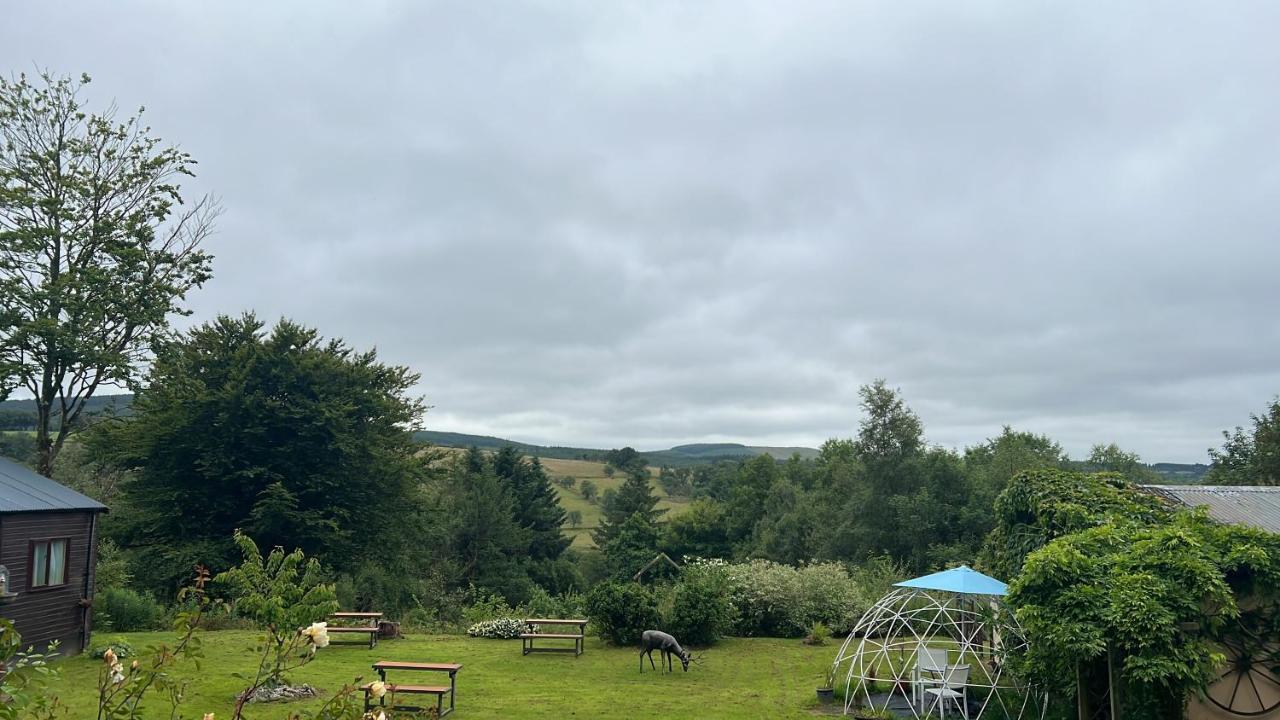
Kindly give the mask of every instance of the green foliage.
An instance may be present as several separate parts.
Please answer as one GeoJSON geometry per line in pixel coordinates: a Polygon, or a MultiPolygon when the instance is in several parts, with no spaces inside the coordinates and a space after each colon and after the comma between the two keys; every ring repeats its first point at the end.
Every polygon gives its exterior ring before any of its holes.
{"type": "Polygon", "coordinates": [[[632,472],[622,484],[616,495],[604,504],[604,517],[600,525],[593,533],[593,539],[598,547],[605,549],[618,532],[623,524],[634,514],[640,514],[644,523],[652,525],[667,511],[655,509],[659,499],[653,492],[647,471],[642,468],[638,471],[632,472]]]}
{"type": "MultiPolygon", "coordinates": [[[[602,547],[610,577],[620,581],[630,580],[657,556],[660,536],[660,531],[656,524],[642,513],[636,512],[630,516],[618,527],[612,531],[612,536],[602,547]]],[[[667,567],[655,567],[650,569],[657,574],[651,577],[664,577],[670,564],[663,564],[667,567]]]]}
{"type": "Polygon", "coordinates": [[[843,565],[836,563],[818,563],[797,567],[764,560],[756,560],[741,564],[704,563],[720,567],[728,580],[727,584],[736,615],[736,634],[747,636],[801,637],[817,621],[838,632],[848,632],[869,604],[865,594],[843,565]]]}
{"type": "Polygon", "coordinates": [[[662,542],[665,552],[674,557],[685,557],[724,558],[733,556],[733,545],[729,537],[724,504],[705,498],[693,502],[684,513],[675,516],[668,522],[662,542]]]}
{"type": "Polygon", "coordinates": [[[1205,482],[1221,485],[1280,485],[1280,397],[1272,401],[1261,415],[1251,415],[1252,429],[1237,427],[1231,432],[1223,431],[1224,443],[1222,449],[1209,449],[1212,463],[1205,482]]]}
{"type": "Polygon", "coordinates": [[[137,548],[134,569],[143,585],[164,596],[172,592],[182,574],[197,561],[224,568],[234,562],[233,531],[242,527],[266,546],[289,544],[341,571],[352,571],[368,562],[420,551],[422,537],[414,536],[424,504],[418,488],[430,457],[421,457],[409,430],[424,410],[420,401],[406,396],[418,377],[404,368],[379,364],[374,352],[357,353],[338,341],[325,341],[314,331],[283,320],[269,331],[252,314],[237,318],[222,317],[158,345],[148,384],[134,399],[130,418],[97,425],[87,439],[97,459],[133,472],[123,483],[125,501],[113,533],[123,546],[137,548]]]}
{"type": "Polygon", "coordinates": [[[817,621],[812,624],[804,639],[805,643],[811,645],[824,645],[831,635],[831,631],[824,623],[817,621]]]}
{"type": "Polygon", "coordinates": [[[646,468],[647,462],[646,458],[631,447],[610,450],[605,453],[604,459],[607,465],[617,470],[630,475],[647,472],[646,468]]]}
{"type": "Polygon", "coordinates": [[[1157,522],[1169,517],[1169,510],[1154,497],[1133,491],[1125,479],[1115,474],[1089,474],[1059,470],[1040,470],[1021,473],[998,498],[995,505],[995,525],[986,542],[982,563],[998,577],[1015,578],[1021,573],[1023,560],[1031,553],[1056,538],[1111,522],[1123,520],[1138,523],[1157,522]]]}
{"type": "Polygon", "coordinates": [[[211,230],[216,208],[207,197],[184,209],[179,180],[192,175],[195,162],[189,155],[154,138],[138,113],[119,122],[113,108],[94,114],[82,106],[82,88],[90,80],[44,75],[34,84],[24,75],[0,79],[0,269],[0,295],[7,299],[0,313],[0,400],[18,386],[34,395],[38,409],[36,430],[37,470],[47,476],[68,435],[77,428],[87,401],[99,388],[134,384],[152,343],[166,334],[170,316],[187,313],[181,301],[211,277],[211,257],[198,248],[211,230]]]}
{"type": "Polygon", "coordinates": [[[735,623],[735,608],[732,602],[729,576],[718,567],[706,565],[692,565],[683,569],[679,579],[671,589],[669,606],[664,613],[664,628],[683,643],[698,646],[711,645],[724,636],[732,633],[735,623]]]}
{"type": "Polygon", "coordinates": [[[57,652],[56,644],[46,653],[35,653],[33,648],[23,649],[21,637],[10,620],[0,618],[0,666],[5,670],[0,679],[0,720],[16,720],[20,718],[51,718],[59,716],[63,709],[57,697],[47,688],[59,679],[58,671],[48,663],[57,652]]]}
{"type": "Polygon", "coordinates": [[[1224,659],[1215,640],[1239,615],[1239,598],[1275,600],[1280,593],[1280,537],[1250,528],[1215,524],[1202,513],[1182,511],[1160,524],[1140,524],[1119,516],[1102,525],[1061,537],[1028,555],[1023,572],[1011,586],[1010,598],[1030,642],[1022,669],[1045,686],[1069,692],[1063,681],[1074,677],[1075,668],[1105,662],[1108,651],[1118,653],[1128,717],[1160,717],[1179,712],[1184,699],[1216,678],[1224,659]]]}
{"type": "Polygon", "coordinates": [[[1094,445],[1086,462],[1090,470],[1098,472],[1109,472],[1119,474],[1132,483],[1158,483],[1162,481],[1162,476],[1141,462],[1141,458],[1136,453],[1128,452],[1113,443],[1108,445],[1098,444],[1094,445]]]}
{"type": "Polygon", "coordinates": [[[1253,529],[1215,524],[1199,511],[1172,511],[1153,496],[1137,491],[1120,475],[1035,470],[1018,475],[997,501],[997,525],[987,542],[986,563],[998,574],[1014,578],[1009,597],[1029,641],[1029,650],[1015,662],[1019,671],[1042,686],[1070,696],[1078,670],[1088,677],[1105,671],[1109,652],[1118,668],[1127,718],[1177,717],[1187,696],[1204,687],[1222,661],[1217,639],[1238,617],[1240,601],[1272,603],[1280,586],[1280,537],[1253,529]]]}
{"type": "Polygon", "coordinates": [[[267,634],[263,647],[263,682],[280,683],[290,660],[297,653],[299,629],[324,620],[339,608],[333,585],[327,584],[319,562],[313,558],[308,559],[300,549],[286,554],[282,547],[275,547],[265,559],[249,535],[236,531],[234,541],[244,557],[242,563],[216,576],[215,582],[231,591],[236,611],[242,616],[250,619],[267,634]]]}
{"type": "Polygon", "coordinates": [[[528,632],[525,622],[521,618],[508,617],[481,621],[470,626],[467,630],[467,636],[494,639],[518,639],[522,633],[528,632]]]}
{"type": "Polygon", "coordinates": [[[112,651],[117,658],[123,659],[133,657],[136,653],[128,641],[121,637],[117,637],[105,644],[98,644],[93,646],[89,652],[89,656],[95,659],[102,659],[108,649],[112,651]]]}
{"type": "Polygon", "coordinates": [[[598,496],[599,493],[597,484],[588,479],[584,479],[579,484],[579,491],[583,498],[589,502],[594,501],[598,496]]]}
{"type": "Polygon", "coordinates": [[[617,646],[637,644],[642,631],[655,628],[659,619],[657,603],[653,593],[640,584],[632,582],[607,582],[596,586],[586,595],[586,609],[594,630],[604,639],[617,646]]]}
{"type": "Polygon", "coordinates": [[[113,588],[125,588],[132,584],[133,577],[127,558],[116,543],[107,538],[99,542],[94,578],[96,591],[100,593],[113,588]]]}
{"type": "Polygon", "coordinates": [[[113,587],[105,590],[95,598],[95,607],[103,614],[99,618],[105,620],[110,629],[117,632],[129,632],[158,629],[165,613],[163,607],[150,597],[142,593],[122,587],[113,587]]]}
{"type": "Polygon", "coordinates": [[[566,513],[559,504],[557,495],[538,458],[527,459],[518,454],[514,448],[505,447],[494,456],[492,462],[495,474],[505,482],[513,498],[513,519],[528,537],[528,546],[525,554],[530,561],[537,563],[556,560],[572,542],[563,535],[562,528],[566,520],[566,513]]]}

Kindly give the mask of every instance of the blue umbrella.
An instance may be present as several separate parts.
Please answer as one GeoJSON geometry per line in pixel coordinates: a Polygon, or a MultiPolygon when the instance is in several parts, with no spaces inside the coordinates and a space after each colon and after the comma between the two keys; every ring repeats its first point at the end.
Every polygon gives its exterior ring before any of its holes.
{"type": "Polygon", "coordinates": [[[898,587],[943,591],[961,594],[1003,596],[1007,594],[1007,584],[963,565],[958,567],[894,584],[898,587]]]}

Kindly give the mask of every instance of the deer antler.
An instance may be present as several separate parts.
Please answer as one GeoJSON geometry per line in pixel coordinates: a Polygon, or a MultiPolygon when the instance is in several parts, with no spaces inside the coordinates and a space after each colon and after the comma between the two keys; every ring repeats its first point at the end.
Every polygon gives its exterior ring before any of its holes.
{"type": "Polygon", "coordinates": [[[700,664],[703,658],[703,653],[699,653],[696,655],[690,657],[690,662],[700,664]]]}

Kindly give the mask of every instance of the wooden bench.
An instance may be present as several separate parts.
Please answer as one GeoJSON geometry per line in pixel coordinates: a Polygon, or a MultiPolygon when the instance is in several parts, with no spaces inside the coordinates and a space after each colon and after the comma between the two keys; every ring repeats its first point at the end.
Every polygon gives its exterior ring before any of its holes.
{"type": "Polygon", "coordinates": [[[340,622],[344,621],[367,620],[369,625],[376,627],[379,620],[383,617],[383,613],[379,612],[360,612],[343,611],[332,613],[329,617],[340,622]]]}
{"type": "MultiPolygon", "coordinates": [[[[376,626],[374,627],[362,626],[360,627],[328,627],[327,631],[330,635],[337,634],[343,634],[366,635],[368,647],[372,649],[376,647],[379,630],[376,626]]],[[[361,638],[358,643],[364,644],[365,640],[361,638]]]]}
{"type": "Polygon", "coordinates": [[[535,618],[525,620],[528,632],[521,634],[522,644],[522,655],[527,655],[534,652],[551,652],[572,653],[577,657],[584,653],[585,629],[588,621],[584,619],[557,619],[535,618]],[[551,633],[535,632],[535,627],[545,625],[578,626],[578,633],[551,633]],[[573,640],[573,647],[534,647],[535,640],[573,640]]]}
{"type": "MultiPolygon", "coordinates": [[[[389,696],[393,699],[389,709],[394,711],[411,712],[420,712],[429,708],[401,704],[397,704],[397,695],[436,695],[436,717],[441,717],[455,711],[456,675],[463,665],[440,663],[422,663],[391,661],[379,661],[372,666],[386,686],[386,695],[379,699],[378,707],[387,707],[385,699],[389,696]],[[450,682],[450,686],[415,685],[392,683],[386,681],[387,670],[448,672],[450,682]],[[442,702],[446,694],[450,701],[446,708],[442,702]]],[[[373,707],[371,683],[361,687],[365,695],[364,710],[367,714],[373,707]]]]}

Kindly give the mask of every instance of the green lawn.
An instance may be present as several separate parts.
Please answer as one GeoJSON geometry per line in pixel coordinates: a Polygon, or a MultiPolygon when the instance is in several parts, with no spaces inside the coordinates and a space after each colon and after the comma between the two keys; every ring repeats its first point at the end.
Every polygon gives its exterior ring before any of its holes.
{"type": "MultiPolygon", "coordinates": [[[[581,657],[554,654],[521,656],[519,641],[480,640],[457,636],[413,636],[400,640],[383,642],[374,650],[354,645],[333,645],[320,651],[315,661],[294,674],[293,680],[332,690],[358,676],[370,677],[370,664],[379,659],[430,662],[456,662],[464,666],[458,676],[458,718],[647,718],[670,717],[723,718],[812,718],[816,705],[814,691],[838,646],[809,647],[796,640],[764,639],[729,639],[705,651],[703,663],[674,674],[639,673],[637,650],[612,648],[591,637],[581,657]]],[[[252,673],[254,633],[241,631],[205,632],[205,656],[200,673],[187,669],[193,680],[184,716],[213,712],[220,718],[229,718],[235,692],[241,687],[231,673],[252,673]]],[[[72,719],[94,717],[94,690],[100,662],[83,656],[59,662],[62,678],[55,689],[71,709],[72,719]]],[[[282,720],[288,710],[316,706],[318,702],[253,707],[252,720],[282,720]]],[[[170,636],[159,632],[121,635],[96,634],[98,643],[122,636],[137,649],[170,636]]],[[[156,697],[147,718],[168,718],[162,698],[156,697]]],[[[423,682],[435,673],[390,675],[391,680],[423,682]]]]}

